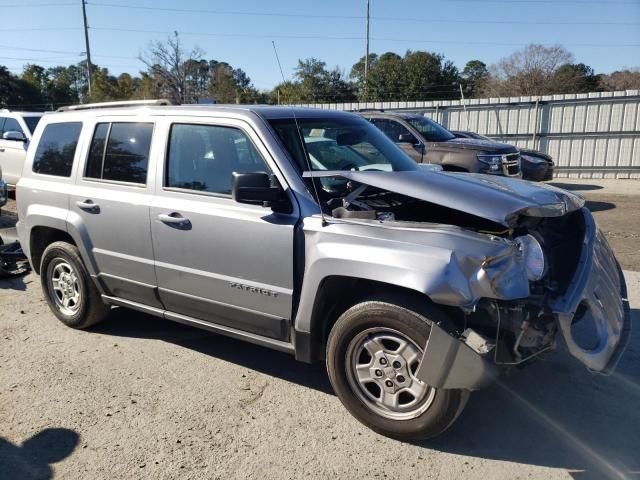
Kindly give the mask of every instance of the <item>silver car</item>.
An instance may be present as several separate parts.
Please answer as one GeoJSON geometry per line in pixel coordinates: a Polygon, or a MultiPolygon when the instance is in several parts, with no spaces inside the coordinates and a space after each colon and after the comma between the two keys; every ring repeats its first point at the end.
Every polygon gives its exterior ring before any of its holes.
{"type": "Polygon", "coordinates": [[[304,362],[326,361],[329,378],[340,400],[355,417],[379,433],[404,440],[432,437],[446,430],[462,412],[470,393],[487,385],[503,370],[532,361],[552,350],[561,337],[574,357],[593,372],[611,372],[623,350],[630,327],[625,285],[616,259],[581,197],[562,190],[509,178],[421,169],[376,127],[355,114],[308,109],[250,106],[150,106],[83,108],[44,116],[35,133],[18,188],[19,236],[54,314],[70,328],[87,328],[106,318],[113,304],[291,353],[304,362]]]}

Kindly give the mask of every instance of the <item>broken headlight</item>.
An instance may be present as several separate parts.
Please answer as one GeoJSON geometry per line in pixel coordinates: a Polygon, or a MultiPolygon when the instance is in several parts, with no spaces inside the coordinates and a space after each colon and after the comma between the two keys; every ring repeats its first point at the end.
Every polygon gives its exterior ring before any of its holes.
{"type": "Polygon", "coordinates": [[[485,170],[489,172],[498,172],[501,170],[502,162],[502,155],[479,154],[477,157],[479,161],[483,163],[487,166],[485,170]]]}
{"type": "Polygon", "coordinates": [[[520,251],[524,257],[527,274],[529,280],[534,281],[540,280],[546,274],[546,263],[544,253],[541,245],[533,235],[529,234],[515,238],[515,241],[518,246],[520,251]]]}

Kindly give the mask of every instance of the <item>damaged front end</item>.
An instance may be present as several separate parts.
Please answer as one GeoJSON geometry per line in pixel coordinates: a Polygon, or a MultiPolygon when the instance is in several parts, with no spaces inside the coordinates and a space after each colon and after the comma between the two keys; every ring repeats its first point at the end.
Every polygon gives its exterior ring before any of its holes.
{"type": "Polygon", "coordinates": [[[446,311],[451,322],[433,324],[416,376],[433,387],[477,390],[491,382],[501,368],[525,364],[554,348],[558,332],[562,334],[570,353],[590,370],[606,373],[613,369],[624,348],[630,327],[625,283],[614,255],[581,198],[558,189],[505,179],[488,180],[478,175],[450,174],[434,172],[312,172],[311,177],[339,176],[346,181],[347,194],[326,204],[326,213],[334,219],[411,231],[416,229],[450,231],[451,253],[444,271],[439,271],[423,291],[446,311]],[[475,240],[480,235],[493,241],[492,249],[453,237],[462,233],[475,240]]]}

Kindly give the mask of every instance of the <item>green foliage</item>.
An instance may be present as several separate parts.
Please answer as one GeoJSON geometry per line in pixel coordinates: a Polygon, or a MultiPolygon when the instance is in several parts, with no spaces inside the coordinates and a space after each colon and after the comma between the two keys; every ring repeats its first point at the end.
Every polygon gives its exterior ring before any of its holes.
{"type": "Polygon", "coordinates": [[[582,63],[577,64],[566,64],[559,67],[554,73],[550,82],[551,84],[550,89],[555,93],[561,94],[564,93],[585,93],[598,91],[602,89],[602,80],[599,74],[597,76],[592,68],[582,63]]]}
{"type": "Polygon", "coordinates": [[[357,86],[360,100],[389,101],[424,100],[439,98],[459,98],[459,88],[460,76],[458,71],[451,61],[446,60],[443,55],[429,52],[408,50],[403,57],[390,51],[378,56],[372,53],[369,57],[369,70],[366,85],[364,75],[364,56],[351,69],[351,78],[357,86]]]}
{"type": "Polygon", "coordinates": [[[40,98],[39,90],[37,86],[29,82],[23,80],[13,74],[5,66],[0,66],[0,108],[7,107],[14,107],[27,104],[37,103],[40,98]]]}
{"type": "Polygon", "coordinates": [[[470,60],[465,66],[461,74],[461,82],[466,97],[477,97],[484,83],[489,77],[489,71],[486,64],[479,60],[470,60]]]}
{"type": "Polygon", "coordinates": [[[204,59],[198,47],[186,53],[176,33],[165,41],[151,44],[145,56],[140,57],[147,69],[136,76],[124,73],[116,77],[106,69],[92,64],[92,88],[89,96],[86,64],[82,62],[74,65],[47,68],[28,63],[20,75],[15,75],[0,65],[0,106],[22,107],[34,109],[54,109],[62,105],[115,100],[168,98],[178,103],[195,103],[208,97],[222,103],[330,103],[358,101],[406,101],[460,98],[460,85],[466,97],[536,95],[640,88],[640,69],[620,70],[609,75],[595,74],[592,68],[582,63],[573,63],[573,55],[562,46],[529,45],[489,67],[480,60],[469,60],[461,72],[441,54],[422,51],[408,51],[402,56],[392,52],[380,54],[371,53],[368,59],[369,71],[366,85],[364,56],[353,65],[347,78],[338,67],[331,69],[321,59],[309,58],[299,60],[292,80],[287,80],[268,92],[258,92],[245,71],[222,61],[204,59]]]}
{"type": "Polygon", "coordinates": [[[346,79],[339,68],[327,69],[326,63],[315,58],[309,58],[298,61],[293,81],[286,81],[276,86],[269,97],[272,103],[278,103],[278,96],[281,103],[329,103],[354,101],[356,97],[353,85],[346,79]]]}

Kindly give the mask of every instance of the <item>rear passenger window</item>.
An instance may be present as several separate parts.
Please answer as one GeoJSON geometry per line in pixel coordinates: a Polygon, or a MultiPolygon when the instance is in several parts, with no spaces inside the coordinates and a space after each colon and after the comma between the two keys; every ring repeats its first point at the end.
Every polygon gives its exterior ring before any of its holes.
{"type": "Polygon", "coordinates": [[[46,126],[42,134],[36,150],[32,169],[35,173],[65,177],[70,177],[74,158],[78,140],[82,127],[82,122],[68,122],[66,123],[53,123],[46,126]]]}
{"type": "Polygon", "coordinates": [[[258,151],[248,137],[239,129],[230,127],[182,124],[174,124],[171,129],[169,148],[165,178],[165,186],[221,194],[231,194],[231,181],[233,172],[268,172],[268,169],[258,151]]]}
{"type": "Polygon", "coordinates": [[[89,178],[139,184],[146,184],[149,153],[153,127],[153,123],[99,123],[96,127],[92,141],[85,171],[85,177],[89,178]]]}

